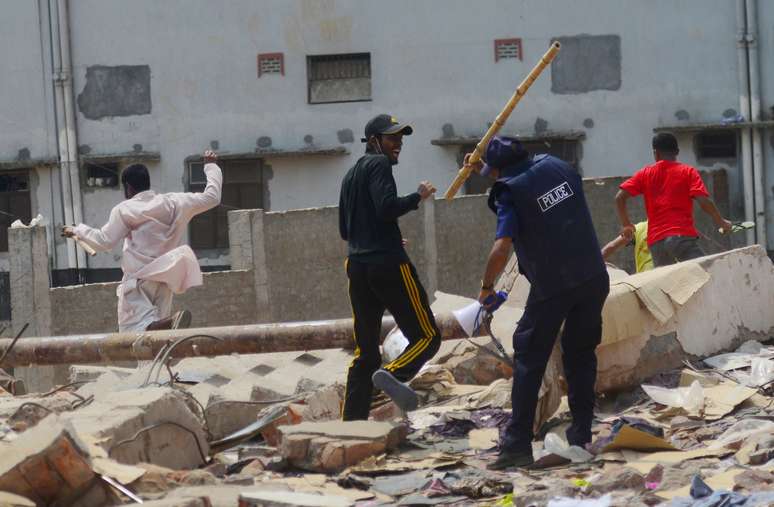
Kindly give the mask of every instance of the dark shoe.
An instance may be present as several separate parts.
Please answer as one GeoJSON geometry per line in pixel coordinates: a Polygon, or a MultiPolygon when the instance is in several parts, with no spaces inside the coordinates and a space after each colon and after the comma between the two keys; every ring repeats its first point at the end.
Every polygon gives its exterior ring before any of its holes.
{"type": "Polygon", "coordinates": [[[488,470],[496,471],[516,467],[525,467],[534,463],[532,452],[508,451],[502,451],[497,457],[496,461],[486,466],[488,470]]]}
{"type": "Polygon", "coordinates": [[[401,382],[386,370],[380,369],[375,372],[372,376],[372,380],[375,387],[386,393],[392,400],[403,412],[407,412],[415,410],[418,405],[418,398],[415,392],[408,385],[401,382]]]}
{"type": "Polygon", "coordinates": [[[169,317],[152,322],[151,324],[147,326],[146,331],[165,330],[187,329],[190,325],[192,316],[189,310],[181,310],[169,317]]]}

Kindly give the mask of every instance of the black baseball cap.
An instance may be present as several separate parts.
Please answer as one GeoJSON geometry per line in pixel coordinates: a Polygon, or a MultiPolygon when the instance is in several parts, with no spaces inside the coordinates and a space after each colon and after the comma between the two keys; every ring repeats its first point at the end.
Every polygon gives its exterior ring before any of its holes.
{"type": "Polygon", "coordinates": [[[401,133],[404,135],[410,135],[413,133],[413,129],[410,125],[399,123],[395,117],[387,114],[380,114],[373,118],[366,124],[364,133],[365,137],[361,138],[361,142],[367,142],[371,136],[385,134],[394,134],[401,133]]]}

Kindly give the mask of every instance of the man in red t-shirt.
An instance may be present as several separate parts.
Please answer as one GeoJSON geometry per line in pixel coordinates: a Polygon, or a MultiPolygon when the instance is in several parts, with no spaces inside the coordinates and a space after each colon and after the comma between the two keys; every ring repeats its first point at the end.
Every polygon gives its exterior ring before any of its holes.
{"type": "Polygon", "coordinates": [[[630,221],[627,210],[627,199],[642,194],[644,197],[649,226],[647,240],[655,267],[664,266],[705,255],[698,244],[698,233],[693,222],[693,199],[697,201],[702,210],[711,217],[724,234],[730,233],[732,224],[722,217],[695,168],[677,161],[676,158],[679,151],[676,138],[672,134],[660,133],[653,137],[652,146],[656,163],[642,168],[621,185],[616,197],[617,210],[622,226],[621,235],[630,241],[634,234],[636,227],[630,221]]]}

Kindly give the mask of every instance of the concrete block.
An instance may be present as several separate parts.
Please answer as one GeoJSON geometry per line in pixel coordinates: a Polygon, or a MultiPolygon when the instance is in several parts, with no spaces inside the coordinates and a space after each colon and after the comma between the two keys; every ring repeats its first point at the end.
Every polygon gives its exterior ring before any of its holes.
{"type": "Polygon", "coordinates": [[[265,491],[258,491],[256,492],[248,492],[240,494],[239,499],[238,507],[345,507],[353,506],[353,502],[343,497],[307,493],[289,492],[265,491]]]}
{"type": "MultiPolygon", "coordinates": [[[[734,349],[749,339],[766,341],[774,330],[774,266],[761,246],[755,245],[685,262],[700,266],[709,276],[709,280],[681,305],[665,299],[667,308],[673,314],[662,324],[634,297],[633,304],[626,304],[621,295],[616,304],[630,312],[623,316],[623,310],[614,312],[608,319],[603,318],[603,343],[597,348],[598,366],[597,390],[603,391],[620,389],[635,385],[654,374],[679,367],[686,358],[707,356],[734,349]]],[[[613,282],[622,285],[638,283],[635,277],[656,276],[673,277],[673,265],[649,272],[635,275],[613,282]]],[[[612,290],[605,309],[616,302],[612,290]]]]}
{"type": "Polygon", "coordinates": [[[145,507],[213,507],[208,497],[197,497],[195,498],[174,498],[157,500],[148,502],[148,501],[138,504],[133,503],[127,505],[142,505],[145,507]]]}
{"type": "MultiPolygon", "coordinates": [[[[475,385],[488,385],[500,378],[510,378],[513,370],[491,355],[480,351],[477,347],[466,341],[462,341],[449,353],[433,359],[433,363],[440,365],[449,370],[458,384],[475,385]]],[[[490,339],[476,339],[476,342],[483,345],[496,352],[495,347],[489,343],[490,339]]]]}
{"type": "Polygon", "coordinates": [[[24,433],[9,446],[0,456],[0,491],[5,491],[31,499],[37,504],[68,504],[86,492],[90,487],[95,475],[91,467],[86,446],[55,416],[51,416],[38,426],[24,433]]]}
{"type": "Polygon", "coordinates": [[[365,421],[332,421],[328,422],[306,422],[296,425],[279,427],[280,440],[279,445],[280,454],[293,466],[309,471],[329,473],[338,472],[349,466],[353,466],[368,457],[380,454],[397,447],[407,434],[405,426],[387,422],[365,421]]]}
{"type": "Polygon", "coordinates": [[[35,503],[27,498],[12,493],[6,492],[0,492],[0,507],[35,507],[35,503]]]}
{"type": "Polygon", "coordinates": [[[84,439],[94,441],[114,459],[127,464],[146,462],[177,469],[191,469],[203,464],[209,449],[202,421],[190,408],[185,395],[173,388],[145,388],[114,393],[104,393],[96,398],[94,403],[75,412],[63,415],[84,439]]]}
{"type": "Polygon", "coordinates": [[[271,446],[278,446],[280,439],[278,428],[281,426],[299,424],[303,422],[316,422],[340,419],[344,393],[344,386],[340,384],[335,384],[311,393],[305,398],[296,403],[290,403],[287,408],[287,413],[282,417],[262,430],[261,434],[267,444],[271,446]]]}

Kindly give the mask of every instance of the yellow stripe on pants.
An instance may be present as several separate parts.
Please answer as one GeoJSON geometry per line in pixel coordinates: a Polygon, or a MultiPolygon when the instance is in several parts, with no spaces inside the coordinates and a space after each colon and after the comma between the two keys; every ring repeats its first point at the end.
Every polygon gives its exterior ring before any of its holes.
{"type": "Polygon", "coordinates": [[[419,291],[414,282],[409,266],[403,263],[400,267],[412,304],[423,331],[426,337],[430,337],[433,336],[433,329],[430,323],[419,296],[419,291]]]}
{"type": "Polygon", "coordinates": [[[413,307],[425,336],[395,360],[385,367],[388,371],[393,371],[398,368],[402,367],[412,361],[427,349],[434,334],[430,325],[426,314],[419,298],[419,293],[418,289],[414,283],[409,266],[403,263],[400,268],[406,289],[413,307]]]}

